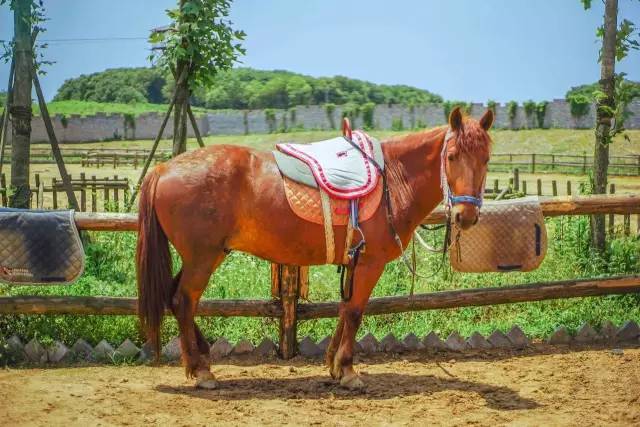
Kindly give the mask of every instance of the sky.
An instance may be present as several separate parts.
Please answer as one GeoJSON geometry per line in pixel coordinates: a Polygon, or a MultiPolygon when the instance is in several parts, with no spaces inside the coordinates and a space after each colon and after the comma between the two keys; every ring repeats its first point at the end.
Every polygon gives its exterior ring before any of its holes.
{"type": "MultiPolygon", "coordinates": [[[[405,84],[429,90],[449,99],[484,103],[490,99],[500,102],[563,98],[570,87],[599,80],[600,69],[597,58],[600,45],[595,35],[596,28],[602,23],[603,6],[601,1],[594,0],[592,10],[584,11],[580,0],[347,0],[234,0],[230,14],[234,27],[248,33],[244,45],[248,53],[241,59],[242,65],[262,69],[283,69],[314,76],[342,75],[384,84],[405,84]]],[[[42,40],[50,40],[45,59],[56,61],[41,79],[46,98],[51,99],[59,87],[66,79],[111,68],[149,65],[149,45],[146,40],[150,29],[168,24],[165,9],[175,6],[176,0],[44,0],[48,20],[42,40]]],[[[631,80],[640,80],[640,52],[632,51],[628,58],[617,64],[617,71],[626,73],[631,80]]],[[[619,21],[626,18],[640,25],[640,1],[620,0],[619,21]]],[[[13,32],[13,16],[7,5],[0,7],[0,39],[11,39],[13,32]]],[[[1,63],[0,68],[0,87],[5,89],[10,64],[1,63]]]]}

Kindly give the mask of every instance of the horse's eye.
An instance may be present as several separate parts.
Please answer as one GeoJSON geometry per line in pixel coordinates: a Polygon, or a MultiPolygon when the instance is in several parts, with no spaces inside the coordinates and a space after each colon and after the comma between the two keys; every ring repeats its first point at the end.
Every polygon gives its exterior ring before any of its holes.
{"type": "Polygon", "coordinates": [[[453,154],[449,154],[448,157],[448,161],[453,161],[455,159],[455,155],[453,154]]]}

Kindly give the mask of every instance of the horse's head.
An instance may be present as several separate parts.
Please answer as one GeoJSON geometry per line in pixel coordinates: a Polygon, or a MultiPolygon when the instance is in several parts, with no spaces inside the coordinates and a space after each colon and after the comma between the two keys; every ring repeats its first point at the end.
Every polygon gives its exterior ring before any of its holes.
{"type": "Polygon", "coordinates": [[[450,114],[449,121],[449,129],[446,134],[442,152],[442,188],[445,199],[444,203],[450,211],[451,217],[455,223],[463,229],[467,229],[478,221],[480,210],[482,203],[488,163],[490,154],[491,139],[487,132],[493,123],[494,115],[492,110],[488,109],[479,121],[469,117],[464,117],[457,106],[450,114]]]}

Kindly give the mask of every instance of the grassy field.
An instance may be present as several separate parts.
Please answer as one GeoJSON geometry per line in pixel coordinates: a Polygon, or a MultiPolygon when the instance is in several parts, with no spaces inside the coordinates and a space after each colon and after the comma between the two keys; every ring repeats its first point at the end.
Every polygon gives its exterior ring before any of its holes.
{"type": "MultiPolygon", "coordinates": [[[[585,320],[597,325],[607,319],[619,324],[630,318],[640,322],[640,295],[628,295],[454,309],[369,317],[365,319],[360,335],[370,331],[380,338],[390,331],[401,337],[410,331],[422,336],[432,329],[443,335],[456,330],[466,335],[476,330],[486,334],[496,328],[504,330],[517,323],[532,336],[544,337],[560,324],[575,331],[585,320]]],[[[637,237],[613,239],[606,257],[601,259],[588,252],[588,219],[583,217],[548,219],[550,249],[540,269],[530,273],[466,274],[451,272],[446,268],[429,280],[417,280],[416,292],[501,285],[640,272],[640,242],[637,237]]],[[[85,274],[78,282],[70,286],[20,287],[0,286],[0,295],[36,294],[41,295],[96,295],[135,296],[135,268],[132,255],[135,247],[135,233],[96,233],[87,251],[87,266],[85,274]]],[[[136,320],[132,317],[68,316],[0,316],[0,336],[16,333],[25,338],[36,336],[44,340],[61,339],[69,344],[81,336],[95,343],[104,338],[115,344],[127,337],[142,341],[136,320]]],[[[232,253],[215,274],[206,293],[205,298],[270,298],[269,263],[241,253],[232,253]]],[[[592,145],[592,131],[556,130],[494,131],[495,152],[532,152],[581,153],[592,145]]],[[[233,340],[248,338],[255,342],[265,336],[277,338],[277,322],[269,319],[225,318],[207,318],[198,320],[209,339],[223,336],[233,340]]],[[[276,142],[290,140],[303,142],[332,137],[335,132],[300,132],[289,134],[207,137],[206,144],[240,144],[269,150],[276,142]]],[[[334,267],[313,267],[310,276],[310,301],[339,300],[338,279],[334,267]]],[[[374,292],[376,296],[409,294],[410,276],[402,264],[394,262],[389,265],[374,292]]],[[[335,319],[301,322],[299,333],[318,339],[330,334],[335,326],[335,319]]],[[[118,175],[136,179],[140,171],[129,168],[81,169],[79,165],[68,165],[74,176],[82,170],[88,175],[109,176],[118,175]]],[[[640,132],[631,133],[631,142],[620,140],[614,143],[612,150],[618,153],[640,153],[640,132]]],[[[438,268],[439,256],[419,252],[420,268],[423,274],[430,274],[438,268]]],[[[148,147],[151,141],[119,141],[80,145],[86,147],[148,147]]],[[[615,177],[620,192],[638,193],[640,178],[615,177]]],[[[564,180],[572,179],[576,191],[578,182],[586,177],[550,174],[542,176],[546,182],[558,178],[560,194],[564,194],[564,180]]],[[[41,173],[47,182],[56,174],[55,165],[33,165],[31,171],[41,173]]],[[[165,324],[164,335],[165,339],[177,333],[176,323],[171,320],[165,324]]],[[[372,132],[376,137],[386,138],[403,132],[372,132]]],[[[488,179],[498,178],[505,183],[509,175],[505,173],[492,173],[488,179]]],[[[533,177],[523,172],[520,178],[530,180],[530,191],[534,190],[533,177]]],[[[171,141],[162,141],[163,147],[169,148],[171,141]]],[[[195,141],[190,140],[190,148],[195,148],[195,141]]]]}
{"type": "MultiPolygon", "coordinates": [[[[585,152],[589,155],[593,153],[594,130],[550,129],[534,129],[532,130],[492,130],[491,134],[494,141],[493,152],[498,153],[534,153],[557,154],[576,154],[581,155],[585,152]]],[[[209,136],[204,138],[205,144],[226,144],[243,145],[262,150],[271,150],[276,143],[293,141],[303,143],[332,138],[336,136],[337,131],[300,131],[291,133],[209,136]]],[[[640,154],[640,130],[632,130],[627,132],[629,141],[619,135],[611,146],[611,153],[617,155],[640,154]]],[[[66,146],[76,148],[149,148],[153,141],[147,140],[137,140],[135,141],[116,141],[75,144],[67,144],[66,146]]],[[[407,131],[391,131],[371,130],[370,135],[382,140],[395,136],[404,135],[411,132],[407,131]]],[[[160,148],[171,149],[171,140],[161,140],[160,148]]],[[[192,138],[188,140],[188,149],[194,149],[198,147],[196,140],[192,138]]]]}

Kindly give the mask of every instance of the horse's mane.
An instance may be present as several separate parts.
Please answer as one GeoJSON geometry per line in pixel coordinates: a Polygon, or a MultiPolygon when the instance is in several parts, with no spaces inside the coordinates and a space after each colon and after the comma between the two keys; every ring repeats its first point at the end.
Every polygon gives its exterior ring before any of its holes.
{"type": "Polygon", "coordinates": [[[456,141],[456,146],[461,152],[485,154],[488,157],[491,147],[492,141],[487,131],[485,131],[477,120],[472,120],[464,116],[462,130],[458,134],[456,141]]]}
{"type": "MultiPolygon", "coordinates": [[[[398,149],[407,143],[414,146],[426,143],[433,144],[443,139],[449,125],[445,125],[406,135],[392,137],[384,141],[383,148],[386,144],[388,150],[384,150],[391,155],[385,159],[386,163],[385,167],[387,171],[389,181],[394,190],[391,194],[394,206],[399,210],[409,209],[415,196],[413,190],[409,184],[407,173],[403,164],[397,157],[398,149]]],[[[478,121],[464,116],[462,130],[457,134],[456,145],[461,152],[483,154],[488,156],[491,148],[492,141],[489,135],[481,126],[478,121]]]]}

